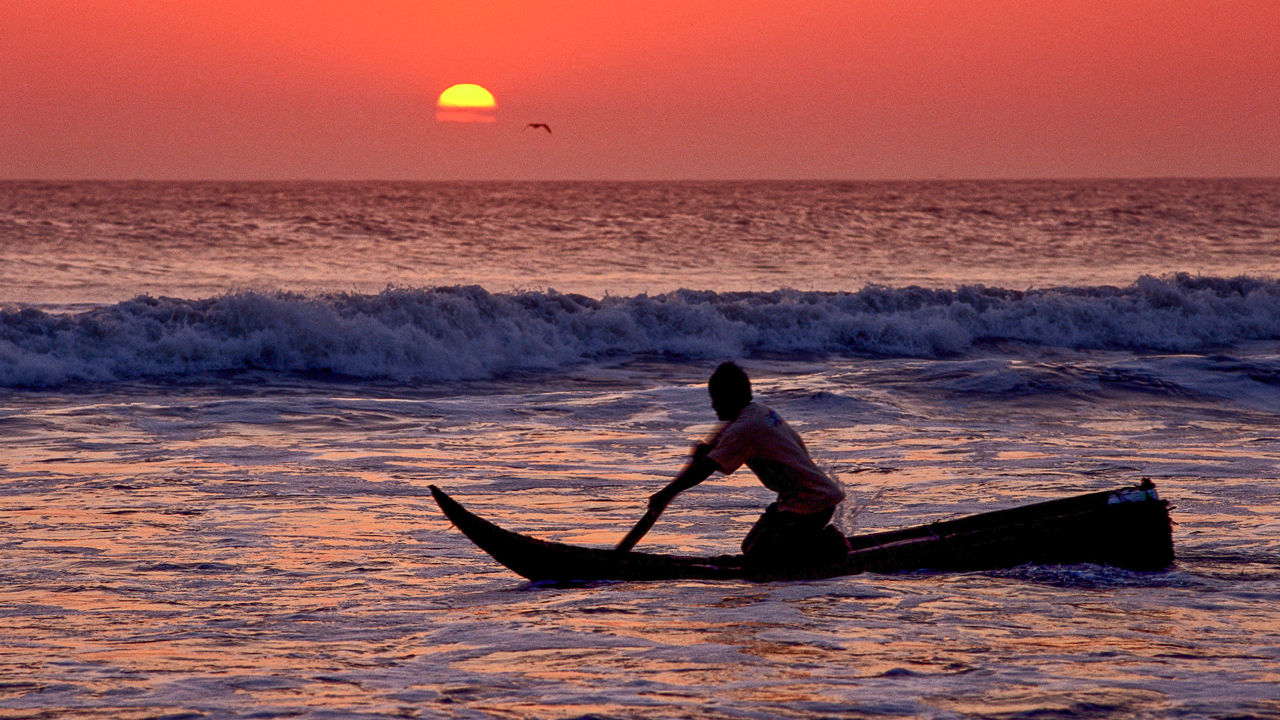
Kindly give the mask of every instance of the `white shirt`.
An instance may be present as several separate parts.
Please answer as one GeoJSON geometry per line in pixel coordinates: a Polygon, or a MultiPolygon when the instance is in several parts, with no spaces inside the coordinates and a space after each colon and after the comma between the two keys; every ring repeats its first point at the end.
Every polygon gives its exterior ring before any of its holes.
{"type": "Polygon", "coordinates": [[[778,510],[805,514],[823,511],[836,505],[846,497],[838,484],[815,465],[799,435],[775,412],[761,404],[751,403],[744,408],[737,418],[725,425],[711,442],[712,448],[707,455],[727,476],[746,463],[766,487],[778,493],[778,510]]]}

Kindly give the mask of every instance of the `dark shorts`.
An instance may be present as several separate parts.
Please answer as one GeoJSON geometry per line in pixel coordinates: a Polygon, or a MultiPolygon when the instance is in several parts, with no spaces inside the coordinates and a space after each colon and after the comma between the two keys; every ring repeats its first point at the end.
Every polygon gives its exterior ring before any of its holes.
{"type": "Polygon", "coordinates": [[[847,552],[848,546],[842,534],[830,523],[834,513],[834,507],[811,515],[777,510],[777,503],[772,503],[743,540],[742,549],[749,562],[760,564],[818,564],[831,561],[847,552]]]}

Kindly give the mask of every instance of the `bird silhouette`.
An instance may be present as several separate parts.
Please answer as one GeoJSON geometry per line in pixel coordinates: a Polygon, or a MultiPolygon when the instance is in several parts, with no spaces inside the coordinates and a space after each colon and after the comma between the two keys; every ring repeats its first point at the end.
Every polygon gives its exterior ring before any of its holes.
{"type": "Polygon", "coordinates": [[[545,130],[550,134],[552,131],[548,124],[544,123],[528,123],[524,129],[541,129],[545,130]]]}

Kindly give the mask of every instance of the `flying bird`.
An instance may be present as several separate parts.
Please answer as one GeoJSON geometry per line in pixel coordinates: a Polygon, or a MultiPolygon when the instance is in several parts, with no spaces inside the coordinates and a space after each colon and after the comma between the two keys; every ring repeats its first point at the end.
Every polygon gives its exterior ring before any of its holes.
{"type": "Polygon", "coordinates": [[[524,129],[541,129],[545,130],[550,134],[552,131],[548,124],[544,123],[528,123],[524,129]]]}

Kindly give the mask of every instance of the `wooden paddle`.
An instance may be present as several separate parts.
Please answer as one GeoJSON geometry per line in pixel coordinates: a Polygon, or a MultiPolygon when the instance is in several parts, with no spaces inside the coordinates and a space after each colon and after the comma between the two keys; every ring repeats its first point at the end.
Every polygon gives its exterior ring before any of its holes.
{"type": "Polygon", "coordinates": [[[629,552],[644,536],[652,527],[661,514],[662,510],[650,507],[642,517],[620,542],[616,547],[616,551],[621,552],[629,552]]]}
{"type": "MultiPolygon", "coordinates": [[[[691,460],[667,489],[674,488],[671,497],[703,481],[715,470],[720,468],[705,459],[712,448],[712,444],[701,443],[696,446],[691,460]]],[[[648,532],[665,509],[666,505],[655,507],[651,504],[647,511],[616,547],[616,552],[629,552],[648,532]]]]}

